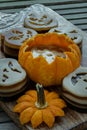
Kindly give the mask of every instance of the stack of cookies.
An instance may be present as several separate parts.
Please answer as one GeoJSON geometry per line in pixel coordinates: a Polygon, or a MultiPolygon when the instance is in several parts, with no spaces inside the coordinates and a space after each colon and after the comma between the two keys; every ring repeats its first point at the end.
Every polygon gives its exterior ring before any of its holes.
{"type": "Polygon", "coordinates": [[[23,20],[23,22],[21,26],[21,27],[17,28],[19,27],[12,28],[7,31],[3,32],[1,35],[1,46],[2,50],[5,54],[6,56],[10,57],[17,58],[18,56],[19,49],[22,44],[25,41],[29,38],[32,38],[30,37],[37,35],[35,34],[40,33],[53,32],[62,33],[70,37],[79,47],[81,50],[82,42],[83,38],[78,29],[77,30],[74,26],[64,25],[64,22],[63,25],[60,25],[60,19],[56,18],[54,14],[53,16],[53,13],[51,13],[50,9],[42,5],[36,4],[37,5],[33,5],[29,8],[30,9],[26,11],[25,16],[23,20]]]}
{"type": "Polygon", "coordinates": [[[37,32],[32,29],[28,29],[21,27],[19,28],[13,28],[9,30],[1,35],[1,47],[3,52],[4,52],[6,56],[10,57],[17,58],[20,46],[21,46],[23,42],[27,40],[29,38],[37,34],[37,32]]]}
{"type": "Polygon", "coordinates": [[[86,111],[87,107],[87,67],[83,67],[81,66],[73,72],[71,73],[63,79],[62,90],[62,95],[65,100],[72,105],[78,108],[85,109],[86,111]]]}
{"type": "Polygon", "coordinates": [[[26,89],[28,81],[26,72],[25,71],[20,65],[17,60],[16,60],[12,58],[3,58],[1,59],[0,60],[0,97],[7,97],[16,96],[14,95],[18,94],[26,89]]]}

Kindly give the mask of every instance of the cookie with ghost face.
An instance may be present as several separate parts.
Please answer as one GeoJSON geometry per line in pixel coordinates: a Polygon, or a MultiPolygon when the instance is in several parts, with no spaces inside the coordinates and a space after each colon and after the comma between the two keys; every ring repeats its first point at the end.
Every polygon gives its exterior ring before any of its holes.
{"type": "Polygon", "coordinates": [[[0,59],[0,97],[8,97],[13,96],[21,92],[26,88],[27,80],[27,75],[25,71],[20,65],[17,61],[17,60],[10,58],[4,58],[0,59]]]}
{"type": "Polygon", "coordinates": [[[62,94],[64,99],[68,102],[74,106],[79,107],[77,108],[87,109],[87,67],[81,67],[81,66],[73,72],[71,73],[63,79],[62,88],[62,94]]]}

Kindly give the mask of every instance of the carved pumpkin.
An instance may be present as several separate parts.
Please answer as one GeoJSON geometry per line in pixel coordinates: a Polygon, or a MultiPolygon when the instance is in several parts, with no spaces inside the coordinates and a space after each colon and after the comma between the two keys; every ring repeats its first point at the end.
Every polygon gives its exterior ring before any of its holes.
{"type": "Polygon", "coordinates": [[[34,37],[28,40],[24,43],[20,49],[19,54],[19,62],[22,66],[27,72],[29,76],[33,81],[37,83],[37,82],[43,85],[44,86],[57,85],[61,84],[62,79],[68,74],[77,68],[80,64],[80,60],[81,56],[80,51],[77,45],[68,37],[63,34],[60,34],[53,32],[54,33],[38,34],[34,37]]]}
{"type": "Polygon", "coordinates": [[[43,89],[42,85],[37,84],[36,86],[37,88],[37,92],[34,90],[30,90],[25,93],[25,95],[22,95],[17,101],[18,104],[15,105],[13,109],[13,111],[19,113],[20,115],[20,121],[22,125],[27,123],[31,121],[32,127],[35,128],[41,124],[43,122],[45,122],[46,123],[48,127],[52,127],[54,123],[55,119],[55,116],[64,116],[64,111],[62,109],[67,106],[66,105],[65,102],[61,99],[60,99],[58,94],[54,92],[48,92],[47,90],[43,90],[43,89]]]}

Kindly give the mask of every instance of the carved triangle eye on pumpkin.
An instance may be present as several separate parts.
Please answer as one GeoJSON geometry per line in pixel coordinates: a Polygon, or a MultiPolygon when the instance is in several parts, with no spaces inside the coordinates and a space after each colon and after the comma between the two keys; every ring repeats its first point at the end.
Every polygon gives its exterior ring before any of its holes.
{"type": "Polygon", "coordinates": [[[33,37],[25,42],[21,47],[19,51],[19,59],[18,57],[19,62],[22,66],[27,72],[31,80],[32,80],[37,83],[37,82],[43,85],[44,86],[58,85],[61,84],[63,78],[68,74],[77,68],[80,64],[81,55],[80,50],[76,44],[68,37],[62,34],[59,34],[54,32],[52,33],[38,34],[34,37],[33,37]]]}

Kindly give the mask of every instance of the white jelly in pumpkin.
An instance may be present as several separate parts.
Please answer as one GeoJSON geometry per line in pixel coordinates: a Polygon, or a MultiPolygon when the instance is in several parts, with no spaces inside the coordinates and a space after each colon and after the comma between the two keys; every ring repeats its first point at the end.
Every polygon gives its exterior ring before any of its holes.
{"type": "Polygon", "coordinates": [[[65,58],[65,54],[63,52],[51,50],[46,49],[40,50],[36,48],[31,50],[32,52],[33,58],[36,58],[40,56],[43,56],[49,64],[53,62],[56,57],[57,56],[63,58],[65,58]]]}

